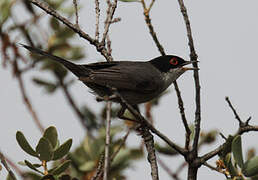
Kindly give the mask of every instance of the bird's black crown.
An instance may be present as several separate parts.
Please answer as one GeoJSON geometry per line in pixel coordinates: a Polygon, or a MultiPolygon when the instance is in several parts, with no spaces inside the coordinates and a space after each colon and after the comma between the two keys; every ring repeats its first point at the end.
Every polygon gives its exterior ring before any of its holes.
{"type": "Polygon", "coordinates": [[[183,59],[177,56],[171,55],[166,55],[164,56],[160,56],[155,58],[150,61],[151,64],[155,67],[162,72],[167,72],[171,69],[181,67],[185,65],[186,61],[183,59]]]}

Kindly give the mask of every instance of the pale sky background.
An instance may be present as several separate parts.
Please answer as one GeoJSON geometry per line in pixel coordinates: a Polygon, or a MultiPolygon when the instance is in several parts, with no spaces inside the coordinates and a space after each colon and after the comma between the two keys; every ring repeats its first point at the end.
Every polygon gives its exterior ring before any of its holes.
{"type": "MultiPolygon", "coordinates": [[[[236,132],[238,124],[224,99],[228,95],[236,108],[241,118],[246,119],[251,115],[253,119],[252,124],[258,124],[257,97],[258,87],[257,83],[258,71],[257,53],[258,31],[258,0],[243,1],[239,0],[209,0],[203,1],[199,0],[193,1],[186,0],[186,5],[190,18],[196,50],[199,57],[201,87],[202,113],[202,122],[201,126],[203,130],[217,129],[226,136],[236,132]]],[[[0,81],[2,85],[0,96],[0,115],[1,119],[0,132],[0,150],[15,162],[21,161],[28,157],[18,146],[15,139],[16,130],[21,130],[26,136],[31,137],[28,141],[35,146],[41,134],[37,128],[23,103],[17,82],[12,76],[9,69],[0,69],[0,81]]],[[[142,6],[138,3],[125,3],[119,2],[115,17],[121,17],[122,21],[111,26],[111,36],[114,60],[147,60],[160,55],[148,31],[142,13],[142,6]]],[[[45,127],[56,125],[62,142],[70,137],[74,140],[73,149],[84,139],[84,132],[76,116],[67,103],[61,90],[57,91],[53,96],[48,96],[43,89],[34,86],[30,81],[32,75],[46,78],[51,77],[46,73],[42,73],[36,68],[33,72],[25,76],[27,91],[34,107],[39,116],[42,123],[45,127]]],[[[189,60],[188,40],[186,34],[185,25],[176,0],[156,1],[150,15],[155,29],[159,38],[165,49],[167,54],[175,54],[189,60]]],[[[175,92],[171,86],[171,93],[162,99],[159,108],[155,108],[153,112],[155,119],[155,126],[174,141],[183,145],[185,132],[180,117],[175,92]]],[[[194,102],[194,85],[192,72],[188,72],[181,76],[178,82],[184,100],[186,116],[189,122],[193,122],[195,109],[194,102]]],[[[79,24],[81,28],[92,35],[94,34],[95,22],[94,1],[86,3],[81,1],[84,5],[80,12],[79,24]]],[[[96,102],[94,97],[82,83],[76,82],[72,90],[73,95],[80,105],[86,103],[97,111],[105,104],[96,102]]],[[[129,180],[138,179],[150,179],[150,168],[145,157],[141,162],[134,163],[133,168],[126,172],[129,180]]],[[[88,63],[104,58],[97,53],[94,47],[78,36],[75,43],[83,44],[87,55],[86,59],[81,63],[88,63]]],[[[223,175],[203,167],[199,169],[198,179],[203,180],[208,179],[225,179],[223,175]]],[[[243,136],[244,146],[258,148],[258,133],[248,133],[243,136]]],[[[160,156],[173,171],[181,164],[182,158],[168,158],[160,156]]],[[[201,150],[201,154],[213,149],[224,141],[219,137],[216,145],[204,146],[201,150]]],[[[129,136],[129,142],[133,145],[140,141],[140,137],[134,134],[129,136]]],[[[168,175],[159,166],[160,180],[169,179],[168,175]]],[[[6,175],[5,168],[0,173],[0,179],[4,179],[6,175]]],[[[180,175],[181,179],[186,179],[186,171],[180,175]]],[[[18,16],[18,20],[23,20],[24,16],[18,16]]],[[[106,13],[106,9],[101,11],[102,15],[106,13]]],[[[155,140],[161,142],[159,138],[155,136],[155,140]]],[[[216,158],[209,162],[213,163],[216,158]]]]}

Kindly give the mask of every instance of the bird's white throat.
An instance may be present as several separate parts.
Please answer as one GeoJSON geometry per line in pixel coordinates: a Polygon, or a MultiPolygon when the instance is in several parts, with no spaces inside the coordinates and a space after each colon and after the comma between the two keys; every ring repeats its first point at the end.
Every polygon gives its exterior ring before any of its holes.
{"type": "Polygon", "coordinates": [[[169,87],[177,78],[185,72],[186,71],[182,68],[175,68],[177,69],[172,69],[169,71],[165,73],[163,73],[163,74],[164,86],[165,89],[169,87]]]}

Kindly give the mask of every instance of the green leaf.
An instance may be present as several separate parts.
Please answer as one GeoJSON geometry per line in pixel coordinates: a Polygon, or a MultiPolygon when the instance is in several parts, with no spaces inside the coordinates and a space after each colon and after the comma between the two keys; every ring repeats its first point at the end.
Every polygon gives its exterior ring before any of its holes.
{"type": "Polygon", "coordinates": [[[34,163],[33,166],[37,168],[41,167],[43,165],[41,164],[34,163]]]}
{"type": "Polygon", "coordinates": [[[50,161],[52,158],[54,153],[53,152],[53,148],[50,142],[47,138],[43,137],[39,140],[39,142],[36,148],[36,151],[39,155],[39,159],[41,160],[50,161]]]}
{"type": "Polygon", "coordinates": [[[83,49],[80,47],[72,47],[70,50],[71,56],[68,58],[71,60],[78,60],[83,58],[84,56],[83,49]]]}
{"type": "Polygon", "coordinates": [[[160,146],[157,142],[155,145],[155,149],[160,153],[167,155],[174,155],[178,154],[174,149],[169,146],[160,146]]]}
{"type": "Polygon", "coordinates": [[[6,178],[6,180],[16,180],[12,178],[10,174],[9,172],[6,178]]]}
{"type": "Polygon", "coordinates": [[[56,34],[57,38],[63,38],[67,39],[73,37],[71,36],[75,35],[74,30],[73,32],[70,28],[64,27],[64,28],[59,30],[56,34]]]}
{"type": "Polygon", "coordinates": [[[54,175],[58,175],[65,171],[69,166],[71,162],[72,161],[68,160],[66,161],[65,161],[57,167],[49,171],[50,174],[54,175]]]}
{"type": "Polygon", "coordinates": [[[47,128],[44,132],[43,137],[44,137],[49,140],[52,146],[52,147],[56,147],[58,140],[58,136],[56,128],[53,126],[51,126],[47,128]]]}
{"type": "Polygon", "coordinates": [[[55,18],[53,16],[50,20],[50,26],[55,30],[59,30],[60,28],[60,24],[58,20],[55,18]]]}
{"type": "Polygon", "coordinates": [[[242,149],[241,136],[239,135],[235,137],[232,142],[232,150],[234,158],[236,162],[242,170],[243,164],[244,166],[243,156],[242,149]]]}
{"type": "Polygon", "coordinates": [[[246,161],[244,164],[243,168],[242,169],[243,174],[247,177],[249,177],[253,176],[258,175],[258,156],[256,156],[252,158],[251,159],[246,161]]]}
{"type": "Polygon", "coordinates": [[[28,142],[22,132],[18,131],[17,131],[16,135],[16,139],[19,145],[24,151],[32,156],[37,157],[38,157],[38,154],[33,149],[28,142]]]}
{"type": "Polygon", "coordinates": [[[35,83],[35,84],[39,86],[43,86],[48,93],[52,93],[56,91],[54,90],[56,90],[58,86],[54,83],[48,81],[35,77],[31,80],[35,83]]]}
{"type": "Polygon", "coordinates": [[[231,153],[229,153],[226,155],[225,162],[224,161],[225,165],[227,168],[232,178],[233,177],[234,177],[238,175],[238,173],[236,172],[238,172],[236,168],[233,166],[232,162],[231,158],[232,160],[231,155],[231,153]]]}
{"type": "Polygon", "coordinates": [[[22,166],[26,166],[25,162],[23,161],[19,161],[18,164],[22,166]]]}
{"type": "Polygon", "coordinates": [[[85,172],[90,171],[92,171],[96,166],[96,162],[92,160],[93,161],[87,161],[83,164],[80,166],[79,167],[80,170],[85,172]]]}
{"type": "Polygon", "coordinates": [[[10,17],[11,11],[11,7],[14,3],[10,0],[1,0],[0,3],[0,13],[1,11],[0,16],[0,25],[1,27],[3,23],[10,17]]]}
{"type": "Polygon", "coordinates": [[[132,148],[134,149],[130,149],[130,157],[131,161],[133,159],[139,159],[143,157],[143,153],[144,154],[142,149],[136,148],[132,148]]]}
{"type": "Polygon", "coordinates": [[[69,151],[71,147],[72,143],[72,139],[70,139],[68,140],[55,150],[54,153],[53,160],[56,160],[61,158],[66,155],[69,151]]]}
{"type": "Polygon", "coordinates": [[[45,174],[43,173],[36,168],[33,164],[26,160],[24,161],[26,165],[26,166],[35,171],[41,174],[45,174]]]}

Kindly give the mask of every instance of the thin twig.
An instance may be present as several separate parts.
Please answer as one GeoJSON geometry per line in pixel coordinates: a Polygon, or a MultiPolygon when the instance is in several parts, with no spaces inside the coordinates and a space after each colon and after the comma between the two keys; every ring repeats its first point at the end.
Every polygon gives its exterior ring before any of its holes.
{"type": "Polygon", "coordinates": [[[170,177],[176,180],[180,180],[180,179],[177,174],[172,172],[170,168],[160,159],[158,157],[157,161],[158,159],[158,162],[161,166],[168,174],[170,177]]]}
{"type": "Polygon", "coordinates": [[[96,41],[99,41],[99,25],[100,11],[99,4],[99,0],[95,0],[95,6],[96,20],[96,24],[95,37],[96,41]]]}
{"type": "Polygon", "coordinates": [[[165,55],[165,52],[163,47],[160,43],[158,39],[155,30],[154,32],[154,28],[151,22],[150,15],[149,17],[149,12],[154,2],[154,0],[152,0],[151,5],[149,8],[147,8],[144,0],[141,0],[142,6],[143,6],[145,21],[149,29],[151,35],[158,49],[162,55],[165,55]]]}
{"type": "Polygon", "coordinates": [[[121,142],[119,146],[116,151],[112,154],[110,158],[110,162],[112,162],[123,146],[124,146],[127,139],[131,131],[131,129],[128,129],[128,130],[124,137],[123,137],[121,142]]]}
{"type": "Polygon", "coordinates": [[[78,7],[77,0],[73,0],[74,7],[75,9],[76,21],[76,25],[79,29],[79,25],[78,18],[79,20],[78,11],[78,7]]]}
{"type": "Polygon", "coordinates": [[[178,99],[178,105],[180,110],[181,118],[183,122],[185,129],[186,132],[185,137],[185,149],[188,150],[189,150],[190,139],[191,131],[189,127],[188,122],[187,122],[184,110],[184,106],[183,101],[181,95],[181,93],[178,86],[177,82],[175,80],[174,85],[178,99]]]}
{"type": "Polygon", "coordinates": [[[11,169],[15,169],[13,170],[21,176],[21,177],[24,176],[24,172],[17,166],[17,163],[15,163],[8,158],[6,157],[8,156],[4,155],[5,159],[5,160],[7,163],[8,164],[13,168],[11,169]]]}
{"type": "MultiPolygon", "coordinates": [[[[122,148],[124,145],[127,139],[129,134],[130,134],[131,130],[132,129],[129,129],[124,137],[123,137],[121,142],[117,150],[111,155],[110,159],[110,163],[112,163],[112,162],[116,156],[122,148]]],[[[101,176],[102,178],[104,167],[103,169],[104,165],[104,156],[102,156],[102,159],[100,161],[95,174],[91,180],[98,180],[101,176]]]]}
{"type": "Polygon", "coordinates": [[[112,51],[111,45],[111,41],[109,37],[109,36],[108,34],[106,38],[107,40],[107,50],[109,55],[111,55],[112,51]]]}
{"type": "Polygon", "coordinates": [[[66,84],[64,84],[63,79],[59,78],[60,87],[61,87],[67,100],[79,119],[82,125],[86,130],[87,128],[87,134],[91,137],[93,137],[86,123],[87,119],[86,118],[80,110],[78,106],[76,104],[66,84]]]}
{"type": "Polygon", "coordinates": [[[6,169],[13,180],[17,180],[16,176],[15,175],[8,165],[5,159],[5,157],[0,151],[0,158],[1,162],[5,168],[6,169]]]}
{"type": "MultiPolygon", "coordinates": [[[[207,153],[199,158],[200,159],[200,163],[202,163],[202,164],[212,158],[220,153],[223,149],[227,142],[225,142],[225,143],[221,145],[215,149],[207,153]]],[[[239,128],[237,132],[233,137],[246,133],[250,131],[258,131],[258,126],[255,126],[248,125],[240,127],[239,128]]]]}
{"type": "Polygon", "coordinates": [[[116,17],[118,18],[113,18],[113,21],[112,19],[111,24],[116,23],[122,20],[121,19],[120,17],[116,17]]]}
{"type": "Polygon", "coordinates": [[[107,15],[106,17],[104,30],[101,42],[101,44],[105,45],[105,41],[108,34],[111,22],[112,22],[113,16],[115,12],[117,5],[117,0],[114,0],[113,4],[112,2],[111,4],[110,0],[107,0],[108,7],[107,11],[107,15]]]}
{"type": "Polygon", "coordinates": [[[183,148],[182,148],[173,142],[166,136],[158,130],[149,122],[136,110],[129,104],[128,104],[122,96],[115,90],[113,92],[116,96],[120,98],[122,105],[123,103],[126,107],[134,116],[140,123],[145,125],[147,127],[155,134],[163,140],[171,147],[174,149],[180,154],[184,156],[186,155],[187,151],[183,148]]]}
{"type": "MultiPolygon", "coordinates": [[[[162,55],[166,55],[165,51],[163,47],[160,43],[157,36],[153,26],[150,18],[149,13],[155,1],[156,0],[152,0],[151,4],[150,5],[148,9],[147,7],[144,0],[141,0],[142,5],[143,7],[145,19],[147,25],[149,29],[151,35],[158,49],[161,54],[162,55]]],[[[178,100],[178,103],[181,115],[181,118],[183,122],[184,126],[186,130],[186,134],[185,147],[187,151],[189,149],[190,137],[191,132],[185,116],[183,102],[180,91],[178,87],[177,83],[175,80],[174,85],[176,92],[178,100]]]]}
{"type": "Polygon", "coordinates": [[[228,177],[227,173],[223,172],[225,171],[220,171],[218,168],[214,167],[206,162],[204,162],[206,163],[202,164],[210,169],[215,171],[221,174],[224,174],[226,177],[227,179],[228,177]]]}
{"type": "MultiPolygon", "coordinates": [[[[195,132],[193,144],[193,151],[194,157],[195,157],[199,156],[197,155],[198,151],[197,152],[200,132],[201,116],[201,105],[200,98],[201,100],[200,93],[200,86],[199,73],[198,71],[194,71],[194,76],[196,92],[195,102],[196,102],[195,121],[195,132]]],[[[186,27],[188,39],[189,42],[188,43],[190,50],[190,55],[191,61],[195,61],[197,60],[197,56],[194,45],[191,28],[190,23],[185,5],[184,4],[183,0],[178,0],[179,5],[183,16],[186,27]]],[[[193,63],[193,67],[198,68],[198,64],[197,63],[193,63]]]]}
{"type": "Polygon", "coordinates": [[[184,168],[185,167],[187,166],[187,162],[183,162],[177,169],[175,172],[175,174],[179,174],[184,168]]]}
{"type": "Polygon", "coordinates": [[[111,117],[111,102],[109,101],[107,102],[106,115],[106,134],[105,149],[105,153],[104,170],[104,176],[103,180],[107,180],[108,178],[108,174],[110,163],[109,149],[110,143],[110,133],[111,117]]]}
{"type": "Polygon", "coordinates": [[[95,40],[95,38],[90,37],[88,34],[83,31],[78,27],[72,23],[66,18],[62,16],[49,6],[49,5],[42,1],[36,0],[29,0],[29,1],[37,6],[43,10],[47,13],[54,17],[58,20],[65,24],[68,27],[76,33],[81,37],[85,39],[91,44],[92,44],[96,47],[97,51],[101,53],[105,58],[107,61],[111,61],[113,59],[112,57],[108,55],[107,50],[104,45],[95,40]]]}
{"type": "Polygon", "coordinates": [[[106,156],[102,154],[98,163],[98,166],[94,175],[91,179],[92,180],[97,180],[101,178],[103,174],[104,160],[104,156],[106,156]]]}
{"type": "Polygon", "coordinates": [[[238,121],[240,126],[242,126],[244,123],[243,122],[236,111],[231,102],[229,98],[230,97],[225,97],[225,99],[227,102],[229,106],[233,112],[235,116],[235,117],[238,121]]]}
{"type": "Polygon", "coordinates": [[[36,115],[36,111],[34,110],[29,98],[27,95],[24,85],[24,82],[22,78],[22,75],[18,66],[18,64],[16,60],[14,62],[14,66],[16,74],[16,75],[21,92],[23,100],[28,110],[31,114],[34,121],[41,132],[42,133],[44,132],[44,128],[42,124],[41,124],[37,114],[36,115]]]}

